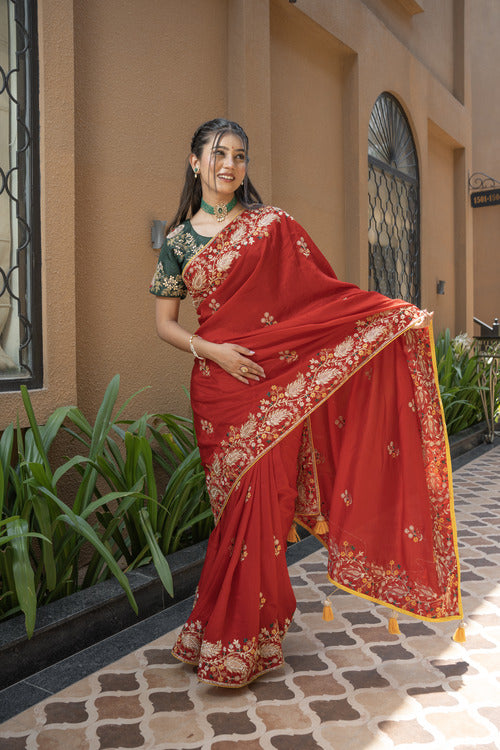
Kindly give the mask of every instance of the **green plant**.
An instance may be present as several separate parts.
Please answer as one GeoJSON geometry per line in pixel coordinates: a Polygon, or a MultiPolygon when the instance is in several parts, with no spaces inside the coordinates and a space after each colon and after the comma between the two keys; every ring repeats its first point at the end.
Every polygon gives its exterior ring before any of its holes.
{"type": "Polygon", "coordinates": [[[463,334],[451,339],[449,328],[437,338],[435,346],[437,368],[440,391],[448,433],[452,435],[481,421],[483,414],[481,396],[482,389],[480,384],[477,363],[477,358],[472,349],[472,340],[463,334]]]}
{"type": "Polygon", "coordinates": [[[138,609],[124,572],[152,561],[167,591],[173,595],[172,577],[164,555],[209,535],[212,521],[192,420],[167,414],[152,417],[145,415],[135,422],[118,422],[131,398],[115,413],[120,378],[116,375],[109,384],[93,426],[75,406],[56,409],[43,426],[38,424],[26,389],[22,388],[23,402],[30,426],[24,434],[19,426],[9,425],[0,438],[0,595],[0,620],[24,611],[28,636],[33,632],[37,605],[49,602],[114,575],[126,592],[132,607],[138,609]],[[86,447],[83,455],[74,455],[55,469],[49,459],[50,447],[62,427],[86,447]],[[71,507],[61,499],[60,482],[67,472],[78,471],[80,479],[71,507]],[[82,551],[89,543],[94,549],[89,565],[82,572],[82,551]],[[159,492],[157,477],[160,469],[168,475],[159,492]]]}

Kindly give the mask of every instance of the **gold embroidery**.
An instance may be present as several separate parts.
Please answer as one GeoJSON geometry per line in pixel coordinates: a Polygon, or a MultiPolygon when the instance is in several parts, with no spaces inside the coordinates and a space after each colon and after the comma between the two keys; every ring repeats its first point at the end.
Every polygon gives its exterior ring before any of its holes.
{"type": "Polygon", "coordinates": [[[209,420],[201,419],[201,426],[203,430],[209,434],[212,434],[214,430],[213,431],[213,426],[211,422],[209,420]]]}
{"type": "Polygon", "coordinates": [[[395,458],[399,456],[400,452],[399,448],[395,446],[393,441],[392,441],[386,446],[387,448],[388,454],[393,458],[395,458]]]}
{"type": "Polygon", "coordinates": [[[272,316],[269,312],[265,312],[262,317],[260,322],[264,325],[273,325],[277,323],[273,315],[272,316]]]}
{"type": "Polygon", "coordinates": [[[243,562],[244,560],[248,555],[248,550],[247,545],[245,541],[243,541],[242,546],[240,553],[240,561],[243,562]]]}
{"type": "Polygon", "coordinates": [[[335,421],[335,425],[339,428],[337,429],[341,429],[344,427],[345,423],[345,419],[343,416],[339,416],[335,421]]]}
{"type": "Polygon", "coordinates": [[[298,358],[297,352],[294,350],[285,350],[279,352],[279,358],[284,361],[289,362],[293,362],[297,360],[298,358]]]}
{"type": "Polygon", "coordinates": [[[346,488],[341,494],[342,499],[347,508],[348,507],[352,505],[352,498],[348,490],[346,488]]]}
{"type": "Polygon", "coordinates": [[[173,275],[166,276],[164,272],[163,264],[159,261],[150,286],[150,291],[157,295],[175,297],[186,297],[186,288],[181,275],[171,276],[173,275]]]}
{"type": "MultiPolygon", "coordinates": [[[[214,643],[204,640],[204,628],[199,620],[187,623],[181,632],[173,649],[172,653],[181,660],[198,666],[198,678],[203,681],[219,685],[243,686],[249,683],[260,674],[283,664],[283,656],[281,642],[290,624],[290,620],[286,618],[281,626],[274,622],[268,627],[262,627],[256,636],[233,640],[226,644],[219,641],[214,643]]],[[[261,592],[260,596],[261,606],[266,602],[261,592]]]]}
{"type": "Polygon", "coordinates": [[[275,556],[277,556],[280,554],[281,550],[281,545],[279,541],[275,536],[274,539],[274,548],[275,556]]]}
{"type": "Polygon", "coordinates": [[[301,237],[297,242],[298,249],[305,257],[309,257],[310,255],[310,251],[303,237],[301,237]]]}
{"type": "Polygon", "coordinates": [[[413,525],[409,525],[409,527],[404,530],[405,532],[408,536],[410,540],[417,543],[422,541],[423,539],[423,535],[421,532],[417,531],[413,525]]]}

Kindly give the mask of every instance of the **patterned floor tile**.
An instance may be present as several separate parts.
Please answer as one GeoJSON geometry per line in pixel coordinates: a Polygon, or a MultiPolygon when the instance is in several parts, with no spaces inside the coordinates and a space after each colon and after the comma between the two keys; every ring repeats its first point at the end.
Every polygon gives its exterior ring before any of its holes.
{"type": "Polygon", "coordinates": [[[380,750],[426,748],[430,750],[492,750],[500,746],[500,448],[495,448],[455,472],[457,522],[463,568],[463,586],[467,641],[462,645],[451,640],[456,624],[423,622],[400,616],[400,635],[390,635],[387,628],[389,613],[382,607],[335,589],[333,595],[334,622],[326,623],[321,618],[323,597],[333,591],[324,574],[326,554],[322,549],[290,567],[299,607],[284,645],[286,665],[241,690],[221,690],[198,682],[193,668],[175,661],[169,652],[178,631],[171,632],[0,725],[0,750],[113,750],[131,748],[146,750],[380,750]]]}

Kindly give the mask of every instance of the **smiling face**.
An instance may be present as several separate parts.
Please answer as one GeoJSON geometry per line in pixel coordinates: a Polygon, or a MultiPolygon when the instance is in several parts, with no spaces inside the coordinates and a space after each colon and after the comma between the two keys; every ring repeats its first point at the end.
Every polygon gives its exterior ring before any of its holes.
{"type": "Polygon", "coordinates": [[[204,200],[213,205],[219,202],[228,203],[232,198],[236,189],[242,184],[246,171],[247,158],[244,146],[239,136],[230,132],[220,135],[216,133],[204,146],[199,159],[193,153],[190,158],[192,169],[198,168],[204,200]]]}

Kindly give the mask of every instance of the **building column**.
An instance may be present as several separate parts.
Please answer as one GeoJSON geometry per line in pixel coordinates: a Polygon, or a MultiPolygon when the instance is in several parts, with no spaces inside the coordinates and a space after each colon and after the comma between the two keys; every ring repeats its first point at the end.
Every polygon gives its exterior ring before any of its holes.
{"type": "Polygon", "coordinates": [[[250,141],[250,177],[262,196],[263,202],[270,202],[272,193],[271,144],[271,53],[270,30],[270,0],[231,0],[228,6],[228,104],[227,109],[229,118],[240,123],[247,133],[250,141]]]}

